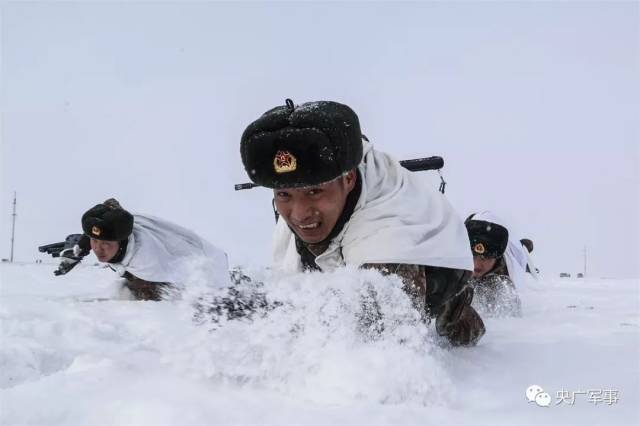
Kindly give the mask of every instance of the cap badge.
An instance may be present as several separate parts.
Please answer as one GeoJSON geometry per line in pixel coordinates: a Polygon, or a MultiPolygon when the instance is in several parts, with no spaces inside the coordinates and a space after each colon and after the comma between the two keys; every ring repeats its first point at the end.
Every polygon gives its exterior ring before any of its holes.
{"type": "Polygon", "coordinates": [[[295,157],[290,152],[286,151],[277,151],[273,163],[275,172],[279,174],[291,172],[295,171],[297,168],[297,161],[295,157]]]}
{"type": "Polygon", "coordinates": [[[93,226],[91,231],[93,235],[98,236],[100,236],[101,232],[101,229],[99,227],[95,226],[93,226]]]}
{"type": "Polygon", "coordinates": [[[484,245],[481,243],[477,243],[473,248],[474,252],[481,255],[485,253],[486,250],[484,245]]]}

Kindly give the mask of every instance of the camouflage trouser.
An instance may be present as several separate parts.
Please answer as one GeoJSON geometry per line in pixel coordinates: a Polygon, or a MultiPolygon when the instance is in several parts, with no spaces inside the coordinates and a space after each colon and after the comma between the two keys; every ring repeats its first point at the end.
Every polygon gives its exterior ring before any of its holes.
{"type": "Polygon", "coordinates": [[[135,300],[152,301],[161,301],[169,294],[172,287],[170,283],[155,282],[151,282],[140,279],[128,273],[124,275],[125,281],[123,286],[127,288],[132,294],[135,300]]]}

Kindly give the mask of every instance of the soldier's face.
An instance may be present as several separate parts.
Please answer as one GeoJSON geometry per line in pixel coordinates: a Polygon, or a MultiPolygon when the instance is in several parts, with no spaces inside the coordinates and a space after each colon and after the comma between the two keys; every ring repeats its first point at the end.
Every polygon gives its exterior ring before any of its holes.
{"type": "Polygon", "coordinates": [[[276,209],[280,215],[303,242],[312,244],[320,242],[327,238],[335,226],[345,206],[347,196],[355,186],[356,172],[351,171],[345,175],[335,180],[325,184],[311,187],[283,189],[274,189],[274,197],[276,209]]]}
{"type": "Polygon", "coordinates": [[[99,240],[91,238],[90,242],[91,248],[100,262],[107,262],[111,260],[115,256],[118,251],[119,247],[119,242],[115,241],[107,241],[99,240]]]}
{"type": "Polygon", "coordinates": [[[495,266],[496,260],[495,258],[487,258],[480,256],[473,256],[474,264],[474,270],[472,275],[475,279],[483,276],[491,270],[495,266]]]}

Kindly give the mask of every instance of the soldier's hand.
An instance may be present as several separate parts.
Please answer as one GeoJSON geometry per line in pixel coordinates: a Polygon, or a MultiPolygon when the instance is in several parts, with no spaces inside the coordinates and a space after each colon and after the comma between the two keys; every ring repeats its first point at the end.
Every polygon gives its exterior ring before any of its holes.
{"type": "MultiPolygon", "coordinates": [[[[90,250],[90,241],[89,237],[83,234],[72,234],[66,237],[64,250],[65,256],[69,257],[72,256],[81,258],[89,254],[90,250]]],[[[61,256],[63,255],[61,252],[61,256]]]]}
{"type": "Polygon", "coordinates": [[[436,331],[442,336],[446,336],[453,345],[464,345],[462,346],[474,345],[485,334],[485,328],[482,320],[478,314],[470,305],[473,298],[473,289],[467,286],[463,291],[445,303],[441,311],[436,319],[436,331]]]}
{"type": "Polygon", "coordinates": [[[476,311],[470,306],[465,306],[458,320],[448,326],[448,332],[447,337],[451,344],[458,346],[471,346],[476,344],[485,333],[485,328],[482,320],[476,311]]]}

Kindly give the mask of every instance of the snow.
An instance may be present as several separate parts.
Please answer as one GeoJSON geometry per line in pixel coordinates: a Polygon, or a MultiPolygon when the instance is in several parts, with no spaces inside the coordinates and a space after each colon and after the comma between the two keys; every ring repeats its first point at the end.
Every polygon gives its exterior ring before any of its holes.
{"type": "Polygon", "coordinates": [[[305,274],[277,277],[257,268],[244,272],[265,282],[267,300],[284,303],[268,313],[246,320],[194,322],[194,301],[208,292],[195,280],[181,300],[161,302],[127,301],[113,272],[84,264],[62,277],[53,277],[54,264],[1,264],[0,269],[0,425],[28,424],[99,425],[230,425],[303,425],[472,424],[511,425],[598,424],[637,425],[640,421],[640,284],[638,280],[589,279],[532,281],[519,290],[523,306],[522,318],[485,318],[487,333],[476,348],[451,348],[420,323],[397,279],[381,277],[374,271],[341,270],[330,274],[305,274]],[[557,404],[557,391],[618,390],[618,403],[589,402],[587,395],[578,394],[574,405],[557,404]],[[527,401],[524,391],[531,385],[539,385],[552,396],[551,407],[541,407],[527,401]],[[382,316],[372,316],[370,307],[377,304],[382,316]]]}

